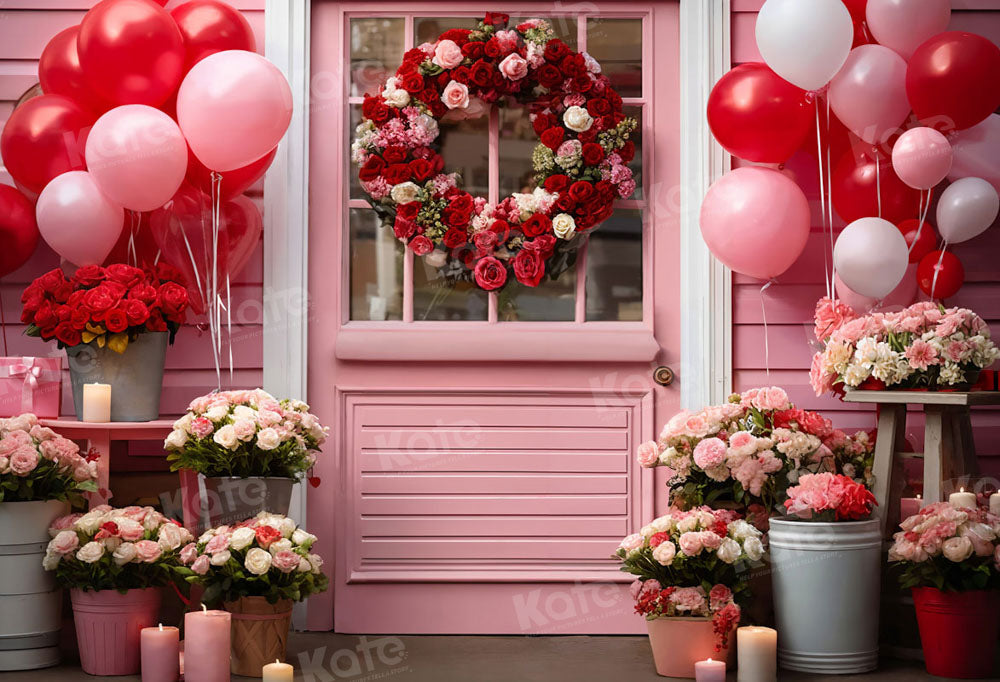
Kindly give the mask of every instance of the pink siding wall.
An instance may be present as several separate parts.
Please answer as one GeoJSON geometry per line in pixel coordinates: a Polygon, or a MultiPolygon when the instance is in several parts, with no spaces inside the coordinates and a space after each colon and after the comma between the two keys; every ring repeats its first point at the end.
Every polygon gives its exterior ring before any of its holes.
{"type": "MultiPolygon", "coordinates": [[[[6,120],[20,95],[37,82],[37,61],[46,43],[55,33],[80,21],[86,10],[97,0],[6,0],[0,11],[0,126],[6,120]]],[[[261,333],[263,264],[261,248],[258,248],[246,269],[233,282],[233,341],[235,376],[229,383],[227,372],[223,382],[236,386],[255,386],[261,383],[262,353],[261,333]]],[[[196,327],[204,318],[192,318],[168,353],[161,413],[166,416],[180,413],[191,398],[216,387],[214,367],[207,334],[196,327]]],[[[0,294],[7,323],[9,350],[12,355],[43,355],[62,354],[54,346],[22,335],[23,327],[19,324],[21,291],[35,277],[59,265],[59,257],[42,242],[34,257],[23,267],[0,281],[0,294]]],[[[263,52],[264,0],[229,0],[231,4],[244,11],[257,35],[258,51],[263,52]]],[[[72,402],[66,377],[64,381],[63,413],[72,413],[72,402]]],[[[248,192],[261,207],[262,183],[248,192]]],[[[13,184],[7,172],[0,167],[0,183],[13,184]]],[[[170,7],[180,3],[172,1],[170,7]]]]}
{"type": "MultiPolygon", "coordinates": [[[[733,363],[735,388],[742,389],[766,383],[778,384],[787,387],[792,398],[800,407],[821,410],[842,428],[872,428],[875,422],[872,410],[858,409],[829,396],[816,398],[808,384],[808,370],[812,353],[812,311],[816,300],[825,293],[823,282],[823,248],[816,161],[813,157],[800,152],[787,164],[805,190],[813,206],[813,233],[805,253],[765,294],[770,352],[770,378],[766,373],[762,316],[758,281],[735,275],[733,283],[733,363]]],[[[1000,250],[1000,229],[995,225],[987,233],[954,249],[965,265],[967,282],[960,292],[946,304],[965,306],[975,310],[990,322],[995,337],[1000,336],[1000,270],[995,257],[1000,250]]],[[[1000,3],[995,0],[953,0],[951,29],[970,30],[1000,43],[1000,3]]],[[[754,37],[755,18],[763,0],[734,0],[732,20],[732,59],[734,64],[760,60],[754,37]]],[[[984,473],[1000,474],[1000,410],[982,410],[974,415],[975,439],[984,473]]],[[[908,436],[918,450],[922,447],[922,420],[915,414],[909,421],[908,436]]],[[[839,231],[844,225],[835,215],[835,229],[839,231]]]]}

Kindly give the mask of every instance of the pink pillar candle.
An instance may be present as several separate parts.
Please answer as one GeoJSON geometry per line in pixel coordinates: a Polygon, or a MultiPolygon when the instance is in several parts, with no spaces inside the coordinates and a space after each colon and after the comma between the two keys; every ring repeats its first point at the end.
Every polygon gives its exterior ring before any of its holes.
{"type": "Polygon", "coordinates": [[[231,642],[230,638],[231,618],[230,613],[219,610],[209,610],[202,604],[202,610],[185,613],[185,682],[230,682],[230,654],[231,642]]]}
{"type": "Polygon", "coordinates": [[[726,678],[726,665],[724,661],[720,661],[709,659],[695,663],[695,676],[696,682],[725,682],[726,678]]]}
{"type": "Polygon", "coordinates": [[[157,627],[151,627],[143,628],[140,633],[141,667],[141,676],[142,682],[177,682],[179,675],[179,629],[171,626],[165,627],[161,624],[157,627]]]}

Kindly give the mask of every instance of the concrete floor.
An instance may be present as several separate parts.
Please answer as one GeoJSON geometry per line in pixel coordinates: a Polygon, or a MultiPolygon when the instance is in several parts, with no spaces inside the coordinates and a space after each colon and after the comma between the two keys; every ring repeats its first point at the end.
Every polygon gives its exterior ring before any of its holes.
{"type": "MultiPolygon", "coordinates": [[[[669,679],[655,675],[647,637],[599,637],[577,636],[555,637],[446,636],[366,636],[319,633],[301,633],[290,636],[288,661],[296,667],[296,679],[305,682],[379,682],[383,680],[409,682],[640,682],[669,679]]],[[[865,675],[833,677],[794,673],[779,673],[779,680],[791,682],[824,679],[840,681],[903,682],[944,679],[928,676],[921,664],[887,660],[879,672],[865,675]]],[[[0,673],[1,682],[81,682],[95,679],[68,662],[59,667],[35,672],[0,673]]],[[[141,679],[135,676],[112,678],[123,682],[141,679]]],[[[234,677],[237,681],[253,679],[234,677]]]]}

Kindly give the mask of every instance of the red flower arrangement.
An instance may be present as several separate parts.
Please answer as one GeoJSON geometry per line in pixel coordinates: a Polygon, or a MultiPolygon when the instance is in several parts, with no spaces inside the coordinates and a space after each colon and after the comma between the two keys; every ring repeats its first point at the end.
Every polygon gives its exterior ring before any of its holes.
{"type": "Polygon", "coordinates": [[[802,519],[821,521],[855,521],[868,519],[877,503],[875,497],[867,487],[843,475],[828,473],[806,474],[800,478],[797,485],[789,488],[787,492],[788,498],[784,504],[789,514],[795,515],[802,519]]]}
{"type": "Polygon", "coordinates": [[[73,276],[68,278],[60,267],[41,276],[25,289],[21,298],[23,306],[21,321],[28,326],[24,333],[47,340],[56,339],[60,348],[95,342],[101,347],[106,346],[120,353],[142,332],[169,332],[171,343],[184,321],[189,302],[183,276],[176,268],[160,262],[155,268],[146,270],[123,264],[113,264],[106,267],[92,265],[79,268],[73,276]]]}

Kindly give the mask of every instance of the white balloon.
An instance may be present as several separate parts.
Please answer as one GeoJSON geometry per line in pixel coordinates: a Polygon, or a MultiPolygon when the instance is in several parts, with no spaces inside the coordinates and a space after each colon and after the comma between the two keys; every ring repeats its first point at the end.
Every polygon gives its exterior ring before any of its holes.
{"type": "Polygon", "coordinates": [[[833,256],[835,270],[844,284],[857,294],[881,300],[894,291],[901,281],[908,266],[908,248],[901,231],[884,219],[873,217],[859,218],[847,225],[837,238],[833,256]]]}
{"type": "Polygon", "coordinates": [[[805,90],[817,90],[827,84],[843,65],[852,47],[854,31],[851,15],[841,0],[766,0],[758,14],[756,24],[756,40],[759,51],[767,65],[784,79],[805,90]]]}
{"type": "Polygon", "coordinates": [[[979,235],[991,226],[1000,212],[1000,197],[992,184],[981,178],[967,177],[957,180],[945,189],[939,200],[936,213],[938,230],[944,240],[949,243],[957,243],[966,241],[979,235]]]}

